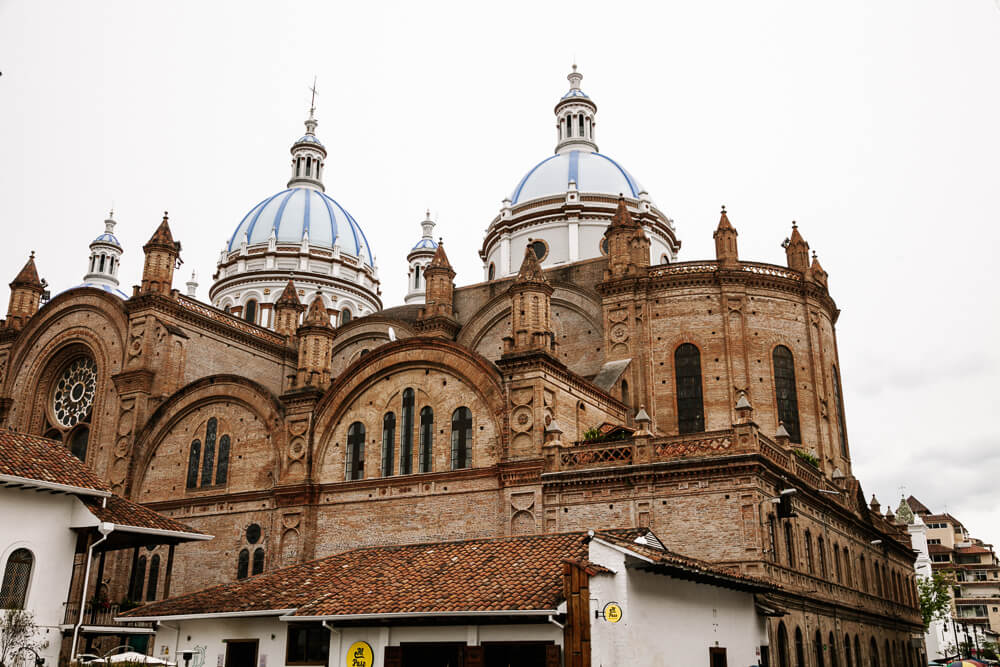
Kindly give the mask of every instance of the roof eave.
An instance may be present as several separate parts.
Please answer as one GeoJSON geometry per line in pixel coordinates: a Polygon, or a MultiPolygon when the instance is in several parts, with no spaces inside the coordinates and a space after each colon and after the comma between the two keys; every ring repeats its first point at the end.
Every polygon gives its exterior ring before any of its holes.
{"type": "Polygon", "coordinates": [[[109,491],[105,491],[98,489],[63,484],[13,475],[4,474],[0,474],[0,485],[15,487],[24,487],[37,489],[41,489],[75,495],[101,497],[106,498],[113,494],[109,491]]]}
{"type": "Polygon", "coordinates": [[[435,618],[452,617],[516,616],[543,616],[556,615],[560,613],[557,609],[515,609],[511,610],[492,610],[448,611],[405,612],[385,613],[355,614],[299,615],[290,614],[279,619],[285,621],[347,621],[414,618],[431,617],[435,618]]]}
{"type": "Polygon", "coordinates": [[[295,611],[295,608],[287,609],[254,610],[231,612],[215,612],[183,614],[141,616],[123,616],[114,618],[115,622],[153,622],[195,620],[215,618],[228,618],[274,616],[282,617],[295,611]]]}

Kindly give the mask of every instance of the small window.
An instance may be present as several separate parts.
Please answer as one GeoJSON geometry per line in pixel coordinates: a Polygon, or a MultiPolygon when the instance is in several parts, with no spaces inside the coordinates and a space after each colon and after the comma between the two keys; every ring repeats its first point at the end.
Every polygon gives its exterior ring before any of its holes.
{"type": "Polygon", "coordinates": [[[238,566],[237,579],[241,580],[246,579],[249,575],[249,566],[250,554],[248,549],[243,549],[239,552],[238,559],[238,566]]]}
{"type": "Polygon", "coordinates": [[[346,475],[347,480],[358,480],[363,479],[364,473],[365,426],[359,422],[353,422],[348,429],[347,444],[346,475]]]}
{"type": "Polygon", "coordinates": [[[496,271],[495,264],[491,262],[488,269],[488,280],[493,281],[495,278],[496,271]]]}
{"type": "Polygon", "coordinates": [[[537,259],[541,262],[547,256],[548,252],[548,248],[547,244],[543,241],[539,240],[534,240],[530,245],[537,259]]]}
{"type": "Polygon", "coordinates": [[[429,406],[424,406],[420,412],[419,461],[419,472],[426,473],[432,471],[433,449],[433,430],[434,424],[433,409],[429,406]]]}
{"type": "Polygon", "coordinates": [[[403,475],[412,473],[412,459],[415,393],[410,387],[403,391],[402,400],[400,446],[399,473],[403,475]]]}
{"type": "Polygon", "coordinates": [[[396,420],[394,412],[387,412],[383,418],[382,445],[382,477],[388,477],[393,475],[393,467],[395,436],[395,428],[396,420]]]}
{"type": "Polygon", "coordinates": [[[463,406],[455,410],[452,416],[452,470],[468,468],[471,464],[470,453],[472,441],[472,415],[469,408],[463,406]]]}
{"type": "Polygon", "coordinates": [[[352,315],[350,310],[344,309],[341,313],[341,326],[348,324],[352,320],[352,315]]]}
{"type": "Polygon", "coordinates": [[[89,428],[83,426],[74,431],[70,439],[69,448],[72,454],[82,461],[86,461],[87,452],[89,440],[89,428]]]}
{"type": "Polygon", "coordinates": [[[150,560],[149,569],[148,582],[146,590],[146,601],[155,601],[157,596],[157,592],[160,563],[160,557],[158,554],[154,554],[150,560]]]}
{"type": "Polygon", "coordinates": [[[601,239],[600,245],[600,250],[603,255],[609,255],[609,243],[606,236],[601,239]]]}
{"type": "Polygon", "coordinates": [[[262,531],[259,524],[253,523],[248,526],[246,530],[246,539],[248,543],[252,545],[257,543],[260,540],[262,531]]]}
{"type": "Polygon", "coordinates": [[[320,624],[290,624],[287,630],[286,665],[327,665],[329,657],[330,633],[320,624]]]}
{"type": "Polygon", "coordinates": [[[24,609],[34,561],[33,555],[28,549],[20,548],[13,551],[10,555],[5,566],[3,580],[0,589],[0,609],[24,609]]]}
{"type": "Polygon", "coordinates": [[[414,288],[419,290],[420,284],[420,279],[421,275],[420,274],[421,268],[418,264],[414,269],[414,288]]]}
{"type": "Polygon", "coordinates": [[[246,303],[244,310],[244,320],[251,323],[256,323],[258,307],[257,301],[252,299],[246,303]]]}
{"type": "Polygon", "coordinates": [[[258,548],[253,551],[252,575],[260,574],[264,571],[265,557],[265,552],[263,548],[258,548]]]}

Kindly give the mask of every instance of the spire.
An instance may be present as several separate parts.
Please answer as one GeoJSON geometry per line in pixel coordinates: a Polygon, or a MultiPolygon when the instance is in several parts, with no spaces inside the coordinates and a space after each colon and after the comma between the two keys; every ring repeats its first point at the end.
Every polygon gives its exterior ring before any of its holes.
{"type": "Polygon", "coordinates": [[[171,293],[173,272],[180,256],[181,244],[173,239],[168,222],[168,215],[165,211],[163,219],[148,242],[143,247],[145,258],[140,289],[140,293],[156,293],[166,296],[171,293]]]}
{"type": "Polygon", "coordinates": [[[35,262],[35,252],[31,251],[30,255],[26,263],[21,270],[10,284],[11,288],[24,286],[25,287],[36,287],[41,288],[42,284],[39,278],[35,262]]]}
{"type": "Polygon", "coordinates": [[[433,241],[433,231],[436,224],[432,219],[430,210],[426,209],[425,219],[421,222],[422,232],[422,239],[433,241]]]}
{"type": "Polygon", "coordinates": [[[785,240],[782,244],[786,251],[786,255],[787,265],[790,269],[804,273],[809,268],[809,246],[798,231],[797,225],[793,220],[791,237],[785,240]]]}
{"type": "Polygon", "coordinates": [[[321,293],[318,292],[310,305],[302,326],[314,326],[330,328],[330,318],[328,313],[321,293]]]}
{"type": "Polygon", "coordinates": [[[425,335],[443,337],[452,339],[458,330],[458,325],[454,318],[453,300],[454,296],[454,285],[453,280],[456,274],[448,259],[443,246],[443,240],[439,238],[433,257],[424,270],[425,290],[425,306],[420,310],[417,326],[425,335]]]}
{"type": "Polygon", "coordinates": [[[620,192],[615,213],[614,213],[610,227],[614,227],[635,228],[636,224],[627,206],[624,196],[620,192]]]}
{"type": "Polygon", "coordinates": [[[557,103],[554,110],[556,117],[557,139],[556,153],[564,153],[576,150],[596,152],[598,148],[594,139],[597,106],[580,87],[583,75],[578,72],[576,64],[572,64],[572,69],[567,78],[570,83],[570,88],[557,103]]]}
{"type": "Polygon", "coordinates": [[[278,334],[290,337],[295,335],[298,324],[299,314],[306,309],[299,299],[293,282],[290,278],[275,304],[275,330],[278,334]]]}
{"type": "Polygon", "coordinates": [[[117,288],[119,284],[117,275],[122,254],[122,248],[114,233],[116,222],[113,217],[114,213],[112,208],[108,218],[104,220],[105,231],[93,240],[89,246],[88,269],[83,278],[84,285],[117,288]]]}
{"type": "Polygon", "coordinates": [[[38,310],[45,287],[45,283],[40,280],[34,260],[34,251],[32,251],[25,265],[10,284],[10,297],[6,320],[3,323],[3,327],[16,330],[21,329],[24,325],[38,310]]]}
{"type": "Polygon", "coordinates": [[[185,283],[187,289],[186,293],[188,297],[193,299],[196,298],[196,293],[199,286],[196,276],[196,272],[192,271],[190,280],[185,283]]]}
{"type": "Polygon", "coordinates": [[[287,184],[288,188],[303,187],[321,190],[325,190],[322,180],[327,152],[323,144],[316,136],[316,129],[318,122],[314,116],[315,106],[316,87],[314,78],[313,86],[309,89],[312,94],[308,118],[304,122],[306,130],[305,134],[294,142],[290,150],[292,155],[291,168],[291,177],[287,184]]]}
{"type": "Polygon", "coordinates": [[[733,265],[738,263],[737,231],[732,225],[728,218],[725,206],[722,206],[720,220],[716,230],[713,235],[715,242],[717,260],[724,265],[733,265]]]}
{"type": "Polygon", "coordinates": [[[649,267],[650,242],[642,226],[634,220],[623,195],[620,194],[613,218],[604,235],[607,242],[608,268],[605,273],[605,280],[617,278],[636,273],[643,267],[649,267]]]}
{"type": "Polygon", "coordinates": [[[407,292],[403,302],[407,304],[420,304],[425,302],[425,297],[427,280],[425,272],[438,246],[433,239],[433,231],[436,224],[431,217],[431,213],[428,208],[421,224],[422,236],[411,249],[407,256],[408,267],[407,282],[407,292]]]}
{"type": "Polygon", "coordinates": [[[819,262],[816,252],[813,250],[812,258],[812,262],[807,273],[807,277],[811,280],[825,287],[828,285],[828,275],[819,262]]]}
{"type": "MultiPolygon", "coordinates": [[[[326,387],[330,380],[330,371],[332,348],[335,333],[330,324],[330,318],[321,291],[317,293],[310,306],[303,323],[297,330],[298,342],[298,360],[295,384],[299,387],[310,386],[321,389],[326,387]]],[[[282,308],[291,310],[287,305],[282,308]]]]}
{"type": "Polygon", "coordinates": [[[538,283],[548,285],[549,283],[542,270],[536,254],[531,245],[533,240],[529,238],[522,263],[516,278],[515,283],[538,283]]]}
{"type": "Polygon", "coordinates": [[[174,242],[168,220],[168,212],[165,211],[161,222],[146,245],[150,245],[154,244],[174,246],[174,242]]]}
{"type": "Polygon", "coordinates": [[[554,290],[545,276],[529,239],[518,275],[509,289],[509,295],[511,302],[511,333],[504,338],[504,355],[533,351],[554,352],[556,344],[551,322],[551,296],[554,290]]]}
{"type": "Polygon", "coordinates": [[[292,279],[289,279],[280,296],[275,305],[285,305],[300,306],[301,302],[298,295],[292,279]]]}
{"type": "Polygon", "coordinates": [[[428,267],[429,268],[441,268],[451,270],[452,268],[445,252],[443,245],[443,239],[439,239],[438,244],[433,257],[428,267]]]}

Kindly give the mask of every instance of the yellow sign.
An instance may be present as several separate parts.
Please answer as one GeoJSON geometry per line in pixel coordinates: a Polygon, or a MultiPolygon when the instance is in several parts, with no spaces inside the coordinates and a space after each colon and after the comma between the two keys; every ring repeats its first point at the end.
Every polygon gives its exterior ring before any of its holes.
{"type": "Polygon", "coordinates": [[[359,641],[354,643],[349,647],[347,655],[347,667],[373,667],[374,663],[373,650],[367,642],[359,641]]]}
{"type": "Polygon", "coordinates": [[[615,601],[604,605],[603,611],[604,619],[611,623],[618,623],[622,618],[623,613],[621,607],[615,601]]]}

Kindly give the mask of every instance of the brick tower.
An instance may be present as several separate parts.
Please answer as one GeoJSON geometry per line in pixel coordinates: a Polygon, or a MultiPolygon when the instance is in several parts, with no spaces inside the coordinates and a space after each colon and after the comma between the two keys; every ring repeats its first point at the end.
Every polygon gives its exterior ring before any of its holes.
{"type": "Polygon", "coordinates": [[[158,294],[166,296],[170,294],[172,287],[172,279],[175,266],[181,250],[181,244],[173,239],[168,222],[168,215],[164,211],[164,217],[149,241],[143,247],[145,258],[140,289],[141,294],[158,294]]]}
{"type": "Polygon", "coordinates": [[[39,279],[34,259],[33,251],[25,265],[10,284],[11,293],[4,327],[17,330],[23,327],[27,320],[38,311],[45,285],[39,279]]]}

